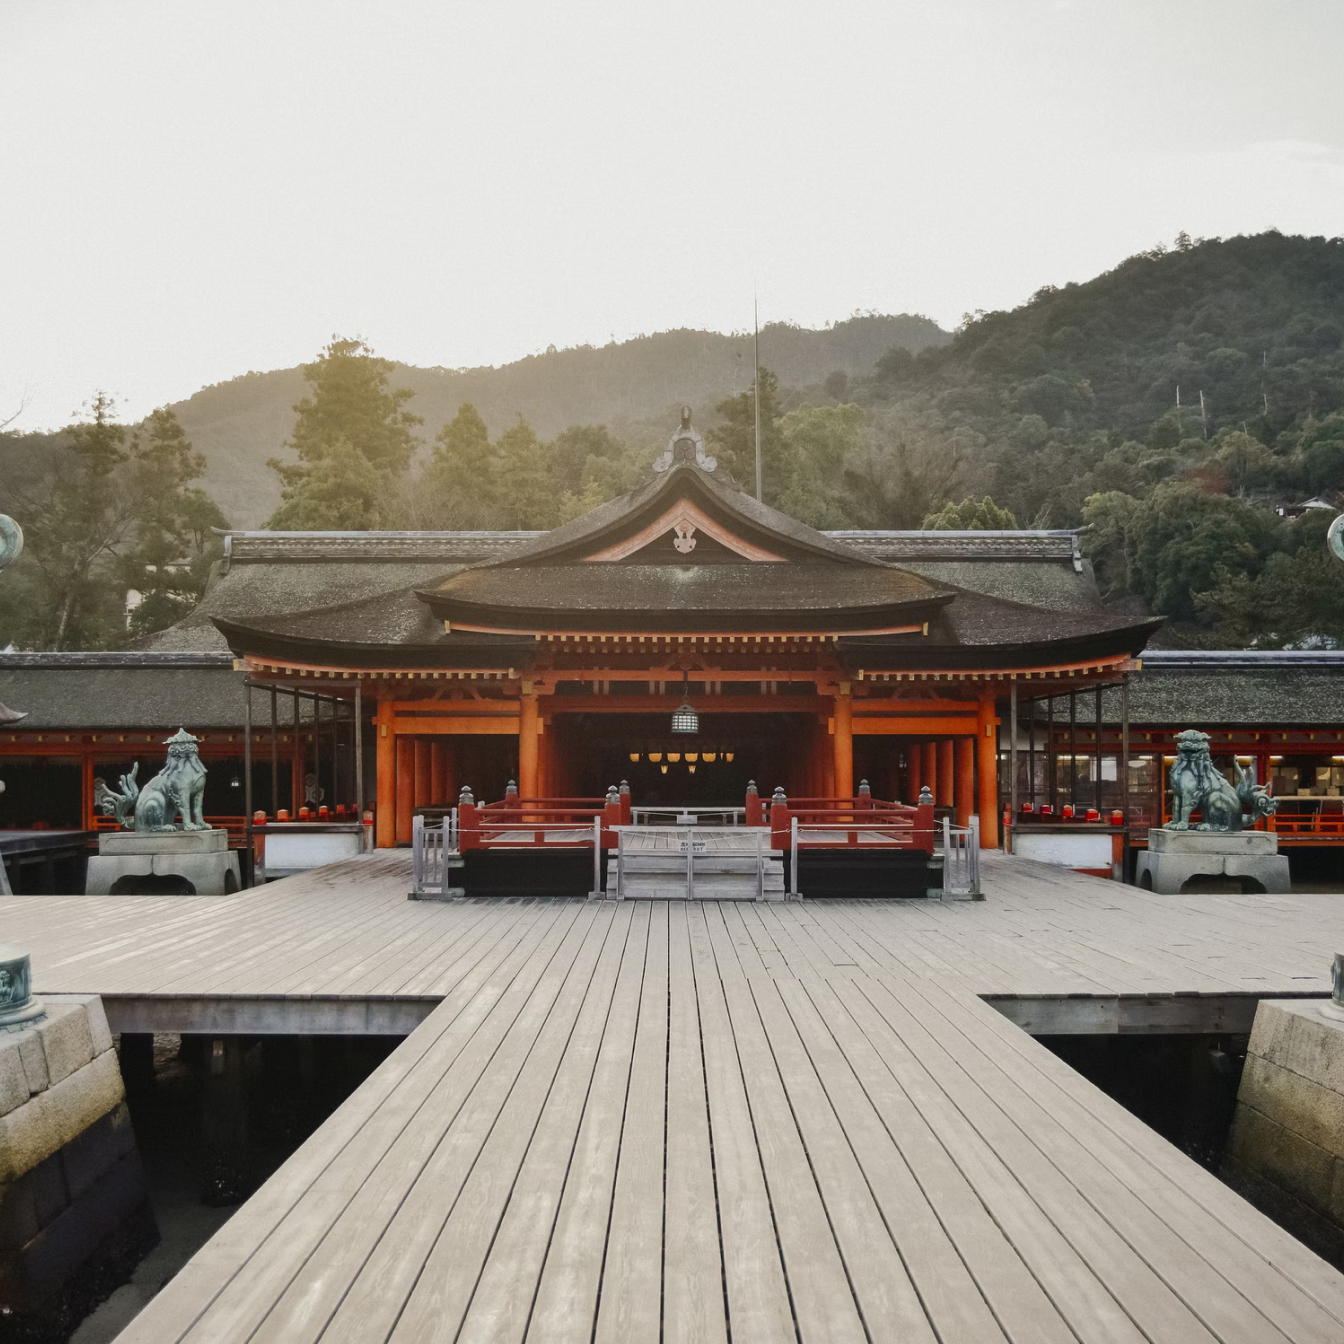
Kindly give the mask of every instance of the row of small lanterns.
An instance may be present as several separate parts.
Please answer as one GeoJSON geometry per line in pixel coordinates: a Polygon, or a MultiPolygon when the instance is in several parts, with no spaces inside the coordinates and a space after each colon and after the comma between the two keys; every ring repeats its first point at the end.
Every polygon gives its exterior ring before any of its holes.
{"type": "Polygon", "coordinates": [[[685,760],[689,773],[695,774],[698,762],[712,764],[721,758],[726,762],[732,762],[736,756],[734,751],[714,751],[691,752],[669,751],[629,752],[629,760],[633,763],[638,763],[643,755],[650,763],[659,765],[661,773],[666,774],[670,764],[678,764],[685,760]]]}

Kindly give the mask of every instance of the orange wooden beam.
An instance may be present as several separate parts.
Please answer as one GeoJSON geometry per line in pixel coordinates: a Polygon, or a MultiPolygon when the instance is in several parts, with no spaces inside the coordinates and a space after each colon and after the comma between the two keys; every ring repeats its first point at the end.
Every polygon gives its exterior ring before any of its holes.
{"type": "Polygon", "coordinates": [[[376,845],[381,848],[393,847],[396,836],[396,741],[391,703],[387,701],[380,701],[375,715],[376,747],[376,845]]]}
{"type": "Polygon", "coordinates": [[[997,774],[998,764],[997,731],[998,720],[995,716],[993,702],[987,698],[981,706],[977,732],[978,804],[982,848],[997,848],[999,844],[998,789],[997,774]]]}
{"type": "Polygon", "coordinates": [[[832,743],[833,750],[834,788],[839,792],[834,796],[851,797],[854,789],[853,768],[852,700],[847,684],[834,699],[834,709],[832,743]]]}
{"type": "Polygon", "coordinates": [[[968,824],[971,816],[975,811],[975,798],[974,779],[976,738],[969,736],[960,736],[955,739],[955,800],[957,824],[964,827],[968,824]]]}

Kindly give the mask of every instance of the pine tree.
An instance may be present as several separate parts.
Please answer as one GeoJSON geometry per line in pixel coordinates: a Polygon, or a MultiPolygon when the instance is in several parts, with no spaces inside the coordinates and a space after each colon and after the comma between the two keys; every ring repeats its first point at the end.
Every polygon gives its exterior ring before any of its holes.
{"type": "Polygon", "coordinates": [[[298,454],[298,463],[269,462],[283,480],[282,503],[268,525],[299,530],[331,528],[333,516],[346,520],[340,526],[359,529],[380,527],[403,488],[402,482],[418,442],[412,428],[423,420],[404,408],[413,392],[388,387],[394,363],[376,356],[363,340],[334,337],[315,362],[300,366],[313,391],[294,407],[298,417],[288,446],[298,454]],[[348,498],[339,496],[343,487],[352,490],[348,498]]]}

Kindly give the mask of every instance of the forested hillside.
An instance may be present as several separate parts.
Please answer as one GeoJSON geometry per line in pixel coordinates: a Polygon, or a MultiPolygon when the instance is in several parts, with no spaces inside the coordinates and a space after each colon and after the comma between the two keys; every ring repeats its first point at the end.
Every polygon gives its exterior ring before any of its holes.
{"type": "MultiPolygon", "coordinates": [[[[1344,643],[1344,567],[1329,559],[1321,541],[1344,483],[1344,242],[1270,234],[1221,240],[1187,239],[1130,258],[1092,282],[1042,289],[1015,311],[970,314],[951,339],[924,318],[856,317],[820,332],[776,325],[763,329],[760,399],[766,500],[816,527],[1080,527],[1108,600],[1169,617],[1165,643],[1312,647],[1344,643]],[[1297,508],[1316,494],[1330,507],[1297,508]]],[[[67,646],[124,640],[118,583],[155,596],[133,628],[151,630],[190,601],[209,562],[211,499],[234,524],[305,528],[505,528],[553,526],[632,486],[664,443],[682,400],[691,402],[725,470],[748,486],[755,475],[751,339],[680,331],[599,348],[549,352],[496,370],[420,370],[383,360],[359,340],[336,338],[311,364],[210,387],[120,440],[109,427],[50,436],[0,436],[0,475],[7,503],[34,536],[33,553],[0,590],[0,641],[49,642],[58,628],[67,646]],[[99,484],[166,451],[173,444],[176,481],[148,512],[137,491],[108,492],[99,484]],[[64,511],[61,481],[75,480],[85,522],[64,511]],[[21,591],[36,594],[41,618],[12,616],[21,591]],[[100,531],[100,547],[73,543],[100,531]]]]}
{"type": "MultiPolygon", "coordinates": [[[[422,438],[427,445],[464,402],[473,404],[492,433],[502,433],[521,416],[545,439],[573,424],[605,423],[624,440],[660,449],[681,401],[690,401],[704,419],[715,402],[752,384],[752,338],[681,329],[598,347],[554,349],[497,368],[449,369],[396,365],[393,382],[414,392],[413,409],[423,419],[422,438]]],[[[295,423],[294,407],[305,391],[301,371],[296,368],[246,375],[205,389],[171,407],[206,465],[201,484],[236,527],[259,527],[280,503],[280,482],[266,462],[280,453],[295,423]]],[[[814,385],[836,370],[851,376],[869,373],[877,359],[893,346],[915,351],[947,343],[948,335],[925,317],[868,315],[854,317],[819,330],[769,323],[760,335],[762,358],[790,387],[814,385]]]]}
{"type": "MultiPolygon", "coordinates": [[[[1026,526],[1089,526],[1085,540],[1111,597],[1148,606],[1172,619],[1167,640],[1209,643],[1308,643],[1344,639],[1344,568],[1329,562],[1320,543],[1329,511],[1284,523],[1275,510],[1323,492],[1332,504],[1344,483],[1344,246],[1339,239],[1287,237],[1271,232],[1252,237],[1191,241],[1139,254],[1090,283],[1043,289],[1018,310],[973,315],[947,347],[913,356],[894,350],[852,394],[934,487],[952,497],[989,494],[1026,526]]],[[[848,490],[853,517],[871,516],[872,485],[860,470],[848,490]]]]}

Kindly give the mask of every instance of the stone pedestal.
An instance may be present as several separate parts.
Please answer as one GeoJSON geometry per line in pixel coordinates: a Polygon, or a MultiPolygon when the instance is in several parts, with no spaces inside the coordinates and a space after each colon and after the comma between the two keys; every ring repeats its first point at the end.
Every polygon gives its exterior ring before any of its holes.
{"type": "Polygon", "coordinates": [[[1148,851],[1137,854],[1136,885],[1161,894],[1179,894],[1184,890],[1237,893],[1258,892],[1287,894],[1290,890],[1288,857],[1279,854],[1276,834],[1262,831],[1225,832],[1207,831],[1177,831],[1153,827],[1148,833],[1148,851]]]}
{"type": "Polygon", "coordinates": [[[1318,1252],[1338,1263],[1344,1256],[1344,1021],[1323,1015],[1321,1010],[1330,1000],[1262,1000],[1257,1009],[1222,1170],[1229,1183],[1318,1252]]]}
{"type": "Polygon", "coordinates": [[[89,860],[85,892],[90,895],[117,894],[183,894],[220,895],[238,891],[241,885],[238,855],[229,850],[225,829],[197,831],[104,833],[99,838],[99,854],[89,860]]]}
{"type": "Polygon", "coordinates": [[[125,1276],[158,1239],[113,1044],[101,1002],[96,996],[47,995],[45,1019],[21,1032],[0,1035],[0,1313],[17,1338],[47,1338],[52,1321],[69,1309],[76,1320],[107,1292],[107,1284],[125,1276]]]}

